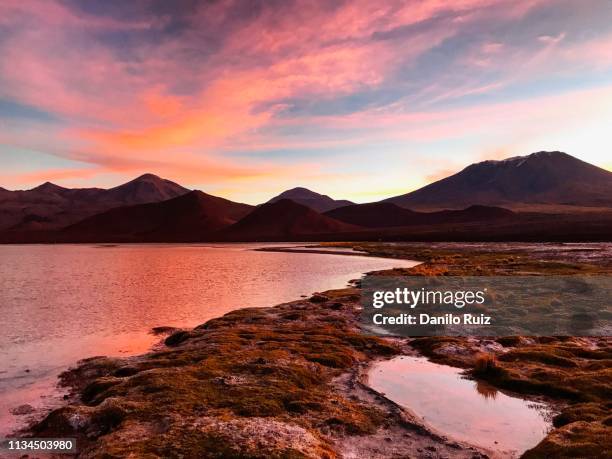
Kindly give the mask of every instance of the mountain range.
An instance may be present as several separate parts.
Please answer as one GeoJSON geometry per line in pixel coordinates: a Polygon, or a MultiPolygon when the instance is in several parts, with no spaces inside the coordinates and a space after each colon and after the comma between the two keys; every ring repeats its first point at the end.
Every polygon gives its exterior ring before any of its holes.
{"type": "Polygon", "coordinates": [[[413,192],[374,203],[356,204],[346,200],[336,200],[303,188],[291,189],[258,206],[242,204],[187,188],[151,174],[145,174],[125,184],[109,189],[91,188],[69,189],[48,182],[30,190],[12,192],[0,187],[0,242],[111,242],[315,240],[337,239],[382,240],[610,240],[612,236],[612,173],[560,152],[539,152],[526,156],[472,164],[456,174],[433,183],[413,192]]]}
{"type": "Polygon", "coordinates": [[[69,189],[48,182],[29,190],[10,191],[4,190],[0,193],[0,231],[9,229],[14,231],[33,230],[45,230],[60,229],[85,218],[116,207],[163,201],[185,194],[189,190],[173,182],[158,177],[152,174],[145,174],[120,186],[108,189],[92,188],[69,189]]]}

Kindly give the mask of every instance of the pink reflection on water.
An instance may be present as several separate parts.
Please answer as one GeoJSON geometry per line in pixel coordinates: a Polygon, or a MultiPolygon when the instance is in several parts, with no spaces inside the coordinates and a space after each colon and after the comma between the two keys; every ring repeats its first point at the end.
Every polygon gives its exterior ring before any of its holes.
{"type": "Polygon", "coordinates": [[[0,370],[0,432],[6,434],[25,425],[33,417],[39,418],[41,413],[56,407],[62,402],[63,389],[57,386],[57,378],[62,371],[75,363],[78,358],[88,355],[101,354],[115,356],[141,354],[151,348],[161,338],[149,334],[139,333],[124,333],[115,335],[91,335],[79,337],[77,341],[73,337],[57,337],[43,342],[39,341],[26,343],[14,348],[10,359],[6,359],[7,366],[0,370]],[[15,415],[17,409],[28,406],[35,410],[31,413],[15,415]],[[75,349],[75,340],[79,346],[75,349]]]}
{"type": "Polygon", "coordinates": [[[533,447],[543,439],[550,427],[548,420],[549,413],[545,405],[506,395],[486,383],[469,380],[462,377],[460,369],[433,363],[424,358],[403,356],[377,363],[370,372],[369,377],[370,386],[410,410],[435,429],[454,438],[491,449],[508,457],[517,457],[523,452],[533,447]]]}

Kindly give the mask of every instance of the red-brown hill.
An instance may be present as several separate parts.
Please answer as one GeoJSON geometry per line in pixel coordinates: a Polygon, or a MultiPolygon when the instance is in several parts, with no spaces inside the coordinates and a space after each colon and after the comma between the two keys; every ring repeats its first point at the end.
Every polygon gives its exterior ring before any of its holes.
{"type": "Polygon", "coordinates": [[[295,240],[301,236],[323,235],[346,232],[359,231],[359,227],[342,222],[321,214],[306,206],[287,199],[283,199],[278,201],[261,205],[237,223],[226,229],[219,235],[221,239],[246,241],[261,240],[295,240]]]}
{"type": "Polygon", "coordinates": [[[93,216],[66,228],[61,232],[64,239],[75,241],[117,242],[134,241],[144,242],[157,241],[169,242],[174,241],[198,241],[205,240],[211,234],[234,223],[249,213],[254,208],[249,205],[234,202],[198,191],[192,191],[184,195],[162,202],[120,207],[93,216]]]}

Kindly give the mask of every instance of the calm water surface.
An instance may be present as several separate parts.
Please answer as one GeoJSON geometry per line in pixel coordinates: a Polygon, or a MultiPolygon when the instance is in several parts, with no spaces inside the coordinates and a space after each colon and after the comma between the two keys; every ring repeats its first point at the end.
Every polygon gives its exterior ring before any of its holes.
{"type": "Polygon", "coordinates": [[[379,362],[373,367],[369,375],[369,385],[395,402],[406,407],[435,429],[454,438],[491,449],[505,457],[519,457],[521,453],[537,445],[546,435],[550,427],[550,414],[545,405],[506,395],[488,384],[466,379],[461,375],[462,369],[436,364],[422,357],[401,356],[390,360],[379,362]]]}
{"type": "Polygon", "coordinates": [[[26,245],[0,246],[0,314],[2,318],[2,332],[0,336],[0,437],[28,418],[12,415],[10,411],[19,405],[29,404],[37,408],[51,406],[58,401],[53,389],[59,372],[79,359],[95,355],[126,355],[144,352],[160,339],[148,333],[153,326],[192,327],[237,308],[270,306],[319,291],[343,287],[349,279],[360,277],[364,272],[416,264],[408,261],[352,256],[252,251],[263,244],[201,245],[26,245]]]}

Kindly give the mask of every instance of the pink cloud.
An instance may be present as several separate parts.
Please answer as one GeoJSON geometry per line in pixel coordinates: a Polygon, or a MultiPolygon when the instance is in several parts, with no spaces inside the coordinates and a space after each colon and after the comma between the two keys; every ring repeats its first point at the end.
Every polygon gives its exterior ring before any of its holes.
{"type": "MultiPolygon", "coordinates": [[[[439,0],[375,2],[359,0],[334,5],[298,0],[289,13],[283,6],[263,9],[236,24],[231,22],[236,2],[222,1],[200,7],[190,18],[191,25],[179,34],[114,47],[96,37],[114,32],[148,33],[168,26],[169,18],[148,16],[131,20],[78,13],[59,2],[10,0],[0,4],[0,26],[20,25],[0,45],[1,96],[55,114],[62,122],[30,137],[19,131],[7,144],[34,147],[87,165],[92,170],[121,173],[150,171],[178,178],[217,180],[238,180],[286,174],[295,171],[262,161],[237,159],[223,153],[308,148],[344,147],[383,140],[424,142],[465,136],[497,123],[513,126],[541,121],[550,126],[567,122],[554,111],[569,101],[590,110],[602,93],[587,93],[473,107],[426,111],[423,106],[434,106],[468,96],[492,94],[547,70],[610,61],[610,40],[600,39],[577,45],[568,45],[566,32],[533,38],[533,48],[519,50],[503,40],[487,37],[457,59],[476,74],[495,68],[500,76],[481,80],[466,72],[466,82],[455,81],[460,75],[440,75],[424,87],[413,88],[406,82],[405,96],[374,108],[359,108],[348,114],[291,116],[291,99],[322,101],[385,88],[427,53],[463,31],[472,31],[479,23],[517,20],[547,1],[467,0],[448,2],[439,0]],[[307,137],[278,133],[291,127],[322,134],[307,137]],[[436,22],[444,13],[452,16],[452,20],[436,22]],[[424,101],[418,109],[412,105],[420,97],[424,101]]],[[[51,176],[68,178],[84,172],[77,168],[50,171],[51,176]]],[[[316,175],[320,168],[301,159],[305,172],[316,175]]]]}

